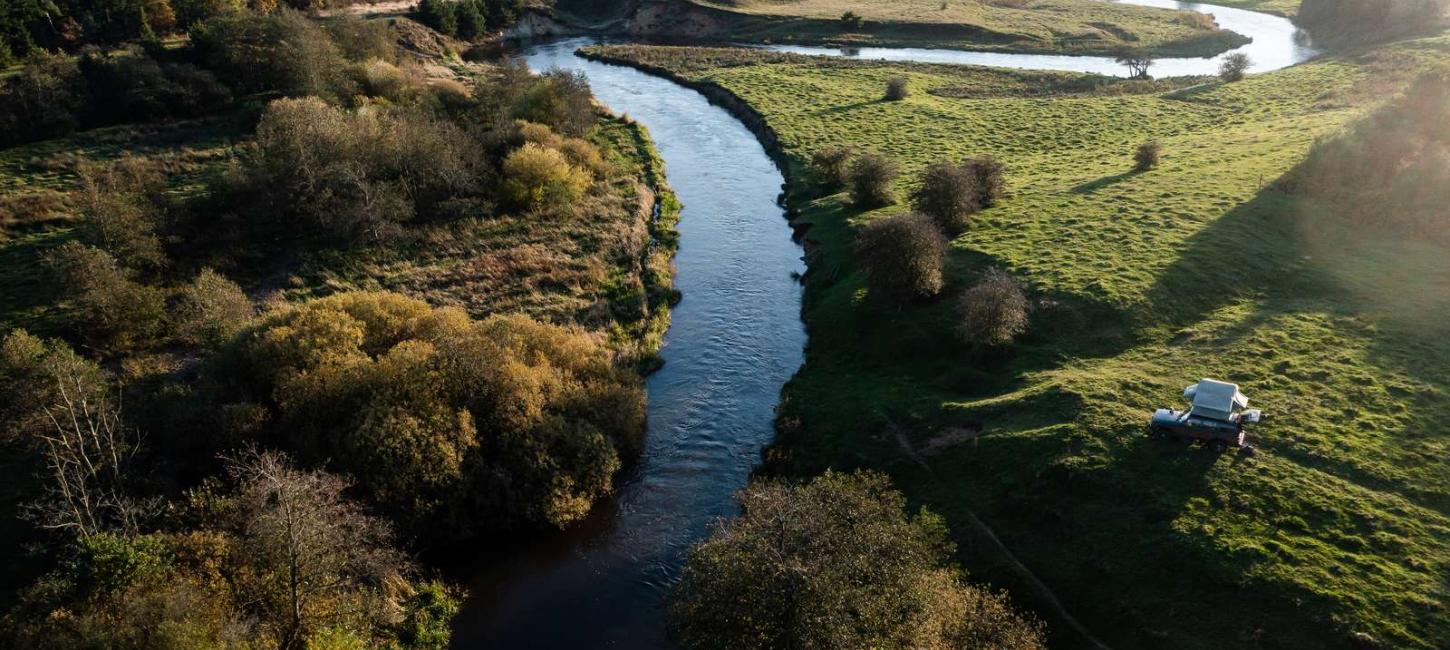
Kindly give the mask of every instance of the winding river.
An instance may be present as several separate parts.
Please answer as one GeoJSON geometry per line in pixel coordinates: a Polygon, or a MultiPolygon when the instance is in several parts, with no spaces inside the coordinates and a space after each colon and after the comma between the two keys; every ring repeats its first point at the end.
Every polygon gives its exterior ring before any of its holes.
{"type": "MultiPolygon", "coordinates": [[[[649,435],[641,461],[612,499],[600,504],[582,524],[506,558],[479,558],[487,569],[471,586],[471,597],[455,621],[454,648],[666,648],[662,601],[690,544],[705,535],[712,520],[733,514],[732,493],[744,484],[762,446],[771,440],[773,414],[782,385],[801,365],[806,337],[800,317],[802,254],[776,201],[784,178],[747,127],[694,91],[629,68],[589,61],[573,54],[589,37],[528,45],[519,53],[533,70],[560,68],[585,72],[597,97],[613,110],[631,116],[649,129],[665,162],[669,181],[683,203],[676,281],[685,298],[676,308],[662,353],[666,365],[647,380],[649,435]]],[[[1123,0],[1135,4],[1213,12],[1222,25],[1255,39],[1245,48],[1261,71],[1283,67],[1314,56],[1288,20],[1245,11],[1166,0],[1123,0]]],[[[941,50],[861,48],[860,57],[1119,74],[1122,68],[1110,58],[988,53],[941,50]]],[[[1160,59],[1154,74],[1213,74],[1218,68],[1216,59],[1160,59]]],[[[780,50],[837,56],[842,52],[827,48],[775,47],[780,50]]]]}

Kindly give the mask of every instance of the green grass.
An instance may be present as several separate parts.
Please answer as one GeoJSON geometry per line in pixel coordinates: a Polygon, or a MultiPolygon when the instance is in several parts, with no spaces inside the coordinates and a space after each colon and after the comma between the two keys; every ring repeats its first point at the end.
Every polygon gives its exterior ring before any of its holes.
{"type": "MultiPolygon", "coordinates": [[[[803,58],[763,57],[753,66],[711,50],[604,49],[675,69],[693,81],[717,83],[750,103],[780,136],[814,255],[807,281],[808,363],[787,389],[780,439],[766,457],[772,469],[804,472],[869,465],[890,471],[911,497],[943,513],[962,538],[962,560],[977,576],[1012,589],[1031,606],[1031,593],[964,523],[971,511],[980,516],[1090,630],[1115,648],[1354,647],[1368,634],[1389,647],[1450,648],[1450,430],[1450,329],[1440,308],[1450,291],[1450,262],[1407,255],[1404,242],[1376,242],[1374,251],[1337,248],[1334,222],[1274,188],[1272,182],[1299,162],[1318,137],[1335,132],[1401,87],[1412,71],[1450,58],[1450,39],[1439,37],[1345,58],[1330,58],[1229,84],[1208,83],[1158,94],[1022,96],[1023,73],[938,66],[882,64],[842,65],[803,58]],[[952,245],[946,298],[904,310],[884,309],[868,300],[850,254],[854,233],[864,222],[902,210],[901,205],[861,214],[836,196],[814,197],[802,161],[813,150],[837,143],[887,153],[903,165],[902,195],[929,161],[989,152],[1009,164],[1009,197],[984,213],[952,245]],[[1181,389],[1204,376],[1236,381],[1271,417],[1250,434],[1260,453],[1249,456],[1151,442],[1142,434],[1152,409],[1179,405],[1181,389]],[[952,296],[990,266],[1004,267],[1029,282],[1036,305],[1029,334],[1005,354],[974,355],[952,337],[952,296]],[[1166,157],[1158,170],[1131,174],[1133,146],[1150,138],[1161,140],[1166,157]],[[907,75],[913,94],[901,103],[879,101],[887,76],[907,75]],[[900,429],[931,471],[913,463],[895,439],[900,429]],[[951,444],[953,429],[979,427],[981,438],[951,444]],[[972,88],[963,98],[930,92],[942,88],[972,88]]],[[[1057,626],[1063,645],[1078,642],[1057,626]]]]}
{"type": "Polygon", "coordinates": [[[782,42],[837,42],[870,45],[882,44],[1029,51],[1104,53],[1126,46],[1141,47],[1163,55],[1208,56],[1246,42],[1242,36],[1216,29],[1191,13],[1088,0],[1036,0],[1032,2],[960,0],[901,0],[889,3],[872,0],[688,0],[708,10],[700,22],[725,31],[728,38],[782,42]],[[848,10],[865,19],[861,28],[846,28],[839,18],[848,10]]]}

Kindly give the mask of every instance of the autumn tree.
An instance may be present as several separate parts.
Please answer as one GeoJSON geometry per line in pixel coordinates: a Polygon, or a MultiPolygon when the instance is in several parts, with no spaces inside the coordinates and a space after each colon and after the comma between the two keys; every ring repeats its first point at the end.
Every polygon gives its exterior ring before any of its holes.
{"type": "Polygon", "coordinates": [[[811,167],[826,188],[833,191],[845,186],[850,176],[850,164],[854,151],[849,146],[833,146],[814,151],[811,156],[811,167]]]}
{"type": "Polygon", "coordinates": [[[991,269],[975,284],[964,292],[959,301],[960,322],[957,329],[965,341],[972,344],[986,346],[1004,345],[1025,331],[1028,323],[1029,302],[1021,283],[1009,274],[999,269],[991,269]]]}
{"type": "Polygon", "coordinates": [[[910,213],[873,220],[858,234],[856,244],[856,257],[866,275],[868,287],[872,295],[898,304],[937,295],[942,290],[946,247],[945,238],[932,220],[924,215],[910,213]]]}
{"type": "Polygon", "coordinates": [[[757,480],[736,495],[740,516],[720,523],[709,537],[692,548],[680,579],[670,596],[670,630],[677,643],[688,649],[821,648],[963,648],[1009,650],[1037,650],[1045,647],[1041,624],[1011,609],[1005,597],[964,582],[948,562],[953,549],[941,518],[927,511],[907,516],[905,499],[882,475],[870,473],[840,474],[830,472],[802,485],[757,480]]]}
{"type": "Polygon", "coordinates": [[[929,217],[946,233],[955,234],[965,230],[969,216],[981,209],[976,190],[976,176],[966,166],[947,161],[930,163],[920,176],[918,188],[911,195],[912,206],[916,211],[929,217]]]}
{"type": "Polygon", "coordinates": [[[866,153],[857,156],[850,166],[849,177],[852,200],[856,206],[864,208],[874,208],[892,204],[896,201],[893,185],[899,174],[899,169],[895,162],[885,156],[875,153],[866,153]]]}

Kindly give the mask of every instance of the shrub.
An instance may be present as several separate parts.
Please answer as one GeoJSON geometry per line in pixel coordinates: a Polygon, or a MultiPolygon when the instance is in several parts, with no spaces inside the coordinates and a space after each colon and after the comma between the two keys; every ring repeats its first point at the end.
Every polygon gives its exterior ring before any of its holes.
{"type": "Polygon", "coordinates": [[[899,76],[892,76],[886,80],[886,90],[883,98],[887,101],[897,101],[905,99],[909,94],[908,85],[908,81],[905,77],[899,76]]]}
{"type": "Polygon", "coordinates": [[[1006,187],[1005,174],[1005,165],[991,155],[984,155],[971,158],[966,161],[965,166],[975,178],[976,202],[981,209],[993,206],[1004,196],[1006,187]]]}
{"type": "Polygon", "coordinates": [[[295,11],[283,10],[270,15],[238,14],[203,23],[192,30],[191,36],[198,56],[232,88],[245,93],[276,91],[292,96],[350,97],[354,92],[346,73],[345,60],[337,46],[321,27],[295,11]]]}
{"type": "Polygon", "coordinates": [[[367,20],[345,14],[343,16],[331,19],[326,24],[327,32],[345,58],[355,61],[383,60],[395,64],[400,56],[396,39],[386,20],[367,20]]]}
{"type": "Polygon", "coordinates": [[[849,31],[855,31],[861,29],[864,23],[863,18],[852,11],[848,10],[842,14],[840,21],[843,28],[849,31]]]}
{"type": "Polygon", "coordinates": [[[421,0],[414,15],[415,19],[419,22],[447,36],[455,36],[458,32],[458,21],[454,10],[453,3],[448,0],[421,0]]]}
{"type": "Polygon", "coordinates": [[[879,154],[868,153],[858,156],[850,165],[851,197],[856,206],[863,208],[873,208],[889,205],[895,202],[893,184],[899,174],[899,170],[895,162],[879,154]]]}
{"type": "Polygon", "coordinates": [[[557,132],[568,136],[583,137],[593,128],[597,115],[592,94],[585,75],[581,72],[552,69],[529,81],[521,96],[514,102],[511,112],[512,117],[547,125],[557,132]]]}
{"type": "Polygon", "coordinates": [[[528,143],[508,155],[503,164],[504,188],[507,195],[516,205],[525,208],[561,208],[582,197],[592,181],[588,172],[571,164],[559,150],[528,143]]]}
{"type": "Polygon", "coordinates": [[[984,346],[1006,345],[1027,329],[1029,304],[1021,283],[1007,273],[998,269],[991,269],[974,285],[963,293],[960,300],[960,323],[957,331],[967,343],[984,346]]]}
{"type": "Polygon", "coordinates": [[[845,186],[849,178],[851,159],[854,151],[848,146],[832,146],[813,152],[811,159],[812,168],[825,187],[835,190],[845,186]]]}
{"type": "Polygon", "coordinates": [[[914,210],[931,218],[944,233],[953,234],[963,231],[966,227],[969,216],[981,208],[977,200],[976,177],[966,166],[947,162],[936,162],[928,165],[919,178],[920,187],[910,196],[914,210]]]}
{"type": "Polygon", "coordinates": [[[458,37],[466,41],[474,41],[487,35],[487,26],[485,6],[477,0],[462,0],[454,6],[458,31],[458,37]]]}
{"type": "Polygon", "coordinates": [[[124,266],[141,269],[159,269],[168,263],[157,232],[167,210],[166,182],[159,165],[139,158],[127,157],[109,166],[100,167],[84,163],[78,170],[81,182],[77,203],[82,217],[81,236],[86,243],[106,251],[124,266]]]}
{"type": "Polygon", "coordinates": [[[271,315],[228,349],[242,370],[240,394],[267,403],[291,447],[311,462],[327,459],[361,480],[360,487],[390,515],[409,526],[439,525],[442,536],[517,526],[563,526],[583,516],[597,497],[607,493],[623,457],[636,453],[643,431],[643,395],[633,374],[616,366],[607,348],[579,330],[538,323],[524,316],[495,317],[478,323],[458,309],[432,309],[420,301],[385,293],[347,293],[316,300],[271,315]]]}
{"type": "Polygon", "coordinates": [[[68,56],[37,54],[14,75],[4,79],[0,89],[0,146],[7,146],[65,135],[76,129],[80,123],[80,114],[86,102],[85,84],[76,63],[68,56]]]}
{"type": "Polygon", "coordinates": [[[856,256],[867,277],[867,281],[871,294],[897,303],[934,296],[942,289],[946,243],[944,237],[930,218],[917,214],[904,214],[872,221],[857,235],[856,256]]]}
{"type": "Polygon", "coordinates": [[[1141,172],[1145,172],[1158,166],[1161,160],[1162,148],[1160,143],[1156,140],[1152,140],[1139,144],[1134,153],[1135,171],[1141,172]]]}
{"type": "Polygon", "coordinates": [[[189,344],[216,347],[229,340],[246,326],[256,313],[252,302],[238,286],[220,274],[208,268],[204,268],[192,284],[183,290],[174,315],[179,340],[189,344]]]}
{"type": "Polygon", "coordinates": [[[905,514],[906,499],[882,475],[870,473],[840,474],[829,472],[801,486],[757,480],[736,495],[741,515],[720,525],[709,538],[693,547],[670,598],[670,628],[673,638],[684,648],[973,648],[1011,650],[1037,650],[1045,647],[1041,624],[1011,610],[1005,597],[962,582],[949,563],[952,546],[941,518],[924,509],[912,518],[905,514]]]}
{"type": "Polygon", "coordinates": [[[47,261],[60,275],[75,313],[80,330],[96,347],[111,351],[125,351],[151,344],[163,330],[166,320],[164,294],[161,290],[135,282],[113,257],[102,250],[69,241],[48,254],[47,261]]]}
{"type": "Polygon", "coordinates": [[[1233,82],[1242,80],[1253,63],[1249,56],[1245,53],[1241,52],[1234,52],[1225,56],[1221,64],[1219,71],[1219,75],[1222,80],[1228,82],[1233,82]]]}

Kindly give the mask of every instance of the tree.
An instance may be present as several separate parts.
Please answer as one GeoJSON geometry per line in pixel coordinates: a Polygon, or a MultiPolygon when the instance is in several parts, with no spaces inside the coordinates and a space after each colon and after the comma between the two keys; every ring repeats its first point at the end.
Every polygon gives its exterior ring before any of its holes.
{"type": "Polygon", "coordinates": [[[840,21],[844,29],[848,31],[857,31],[861,29],[864,23],[863,18],[852,11],[848,10],[841,15],[840,21]]]}
{"type": "Polygon", "coordinates": [[[388,616],[381,598],[369,596],[391,580],[397,580],[410,568],[406,559],[391,547],[392,529],[384,522],[365,514],[360,506],[344,497],[349,482],[325,472],[294,470],[283,455],[274,452],[248,451],[229,460],[229,473],[239,485],[236,528],[241,532],[239,558],[249,570],[238,586],[244,601],[253,603],[281,649],[302,648],[316,631],[355,616],[378,625],[388,616]]]}
{"type": "Polygon", "coordinates": [[[1161,144],[1156,140],[1151,140],[1140,144],[1135,150],[1134,156],[1135,166],[1135,171],[1140,172],[1145,172],[1157,167],[1161,159],[1162,149],[1161,144]]]}
{"type": "Polygon", "coordinates": [[[79,328],[96,346],[109,351],[125,351],[150,344],[161,334],[167,321],[164,291],[134,281],[129,271],[120,266],[114,257],[102,250],[75,242],[68,242],[50,252],[46,258],[48,263],[60,276],[76,313],[79,328]]]}
{"type": "Polygon", "coordinates": [[[1223,81],[1232,82],[1242,80],[1253,63],[1251,59],[1245,52],[1232,52],[1224,57],[1219,70],[1219,76],[1223,81]]]}
{"type": "Polygon", "coordinates": [[[1003,596],[963,582],[948,561],[953,548],[941,519],[925,509],[914,516],[904,514],[905,499],[882,475],[871,473],[843,474],[829,472],[803,485],[757,480],[736,495],[740,516],[718,524],[709,538],[693,547],[670,598],[670,628],[673,638],[686,649],[869,648],[900,650],[911,648],[962,648],[1008,650],[1037,650],[1045,647],[1040,624],[1012,610],[1003,596]]]}
{"type": "Polygon", "coordinates": [[[876,153],[866,153],[857,157],[850,165],[850,179],[852,200],[855,205],[862,208],[872,208],[890,205],[896,201],[892,186],[899,173],[899,169],[893,160],[876,153]]]}
{"type": "Polygon", "coordinates": [[[1027,329],[1029,303],[1021,283],[1006,272],[992,268],[977,283],[963,293],[960,300],[960,322],[958,330],[963,339],[972,344],[984,346],[1006,345],[1027,329]]]}
{"type": "Polygon", "coordinates": [[[62,344],[52,343],[39,362],[39,379],[48,383],[40,396],[43,421],[31,429],[31,437],[40,448],[45,468],[44,495],[27,506],[26,514],[42,528],[60,530],[84,539],[111,530],[134,535],[148,508],[145,503],[131,497],[126,485],[131,481],[128,471],[141,442],[141,435],[122,421],[119,402],[103,371],[62,344]]]}
{"type": "Polygon", "coordinates": [[[1131,78],[1144,79],[1149,78],[1148,71],[1155,61],[1151,55],[1140,49],[1134,48],[1127,48],[1119,51],[1114,60],[1119,64],[1128,67],[1131,78]]]}
{"type": "Polygon", "coordinates": [[[931,218],[944,233],[955,234],[965,230],[969,216],[979,210],[976,175],[967,166],[945,161],[930,163],[921,174],[918,187],[910,197],[914,210],[931,218]]]}
{"type": "Polygon", "coordinates": [[[593,128],[597,115],[593,96],[586,76],[581,72],[554,68],[535,78],[530,78],[522,94],[511,108],[512,117],[550,126],[556,132],[573,137],[584,137],[593,128]]]}
{"type": "Polygon", "coordinates": [[[458,37],[466,41],[474,41],[486,35],[487,31],[487,24],[484,10],[479,0],[462,0],[455,5],[456,13],[456,20],[458,27],[458,37]]]}
{"type": "Polygon", "coordinates": [[[885,101],[897,101],[905,99],[909,94],[908,85],[908,81],[905,77],[899,76],[892,76],[887,79],[884,97],[885,101]]]}
{"type": "Polygon", "coordinates": [[[975,200],[979,207],[983,209],[995,205],[1005,193],[1006,188],[1005,171],[1005,165],[991,155],[983,155],[968,159],[964,164],[974,177],[975,181],[974,186],[976,193],[975,200]]]}
{"type": "Polygon", "coordinates": [[[458,23],[453,4],[447,0],[421,0],[418,6],[416,17],[419,22],[447,36],[455,36],[458,32],[458,23]]]}
{"type": "Polygon", "coordinates": [[[856,240],[856,256],[867,277],[870,294],[898,303],[935,296],[942,288],[946,241],[932,220],[924,215],[909,213],[874,220],[861,231],[856,240]]]}
{"type": "Polygon", "coordinates": [[[86,242],[109,253],[125,266],[142,269],[160,269],[168,262],[157,233],[159,223],[164,216],[167,202],[165,178],[158,166],[141,159],[129,157],[102,169],[85,163],[78,170],[81,182],[78,204],[82,215],[81,235],[86,242]]]}
{"type": "Polygon", "coordinates": [[[849,179],[851,158],[854,150],[846,146],[834,146],[824,148],[813,153],[811,157],[811,167],[826,188],[834,190],[843,187],[849,179]]]}

